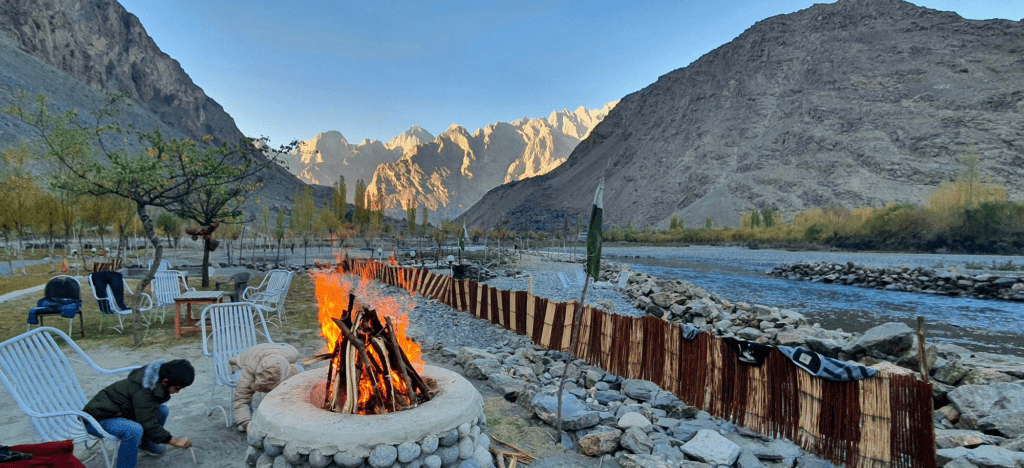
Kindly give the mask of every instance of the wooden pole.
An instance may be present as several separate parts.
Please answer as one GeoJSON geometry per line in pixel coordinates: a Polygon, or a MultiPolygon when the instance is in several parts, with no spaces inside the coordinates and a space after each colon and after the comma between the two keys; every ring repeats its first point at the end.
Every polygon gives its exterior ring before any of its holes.
{"type": "Polygon", "coordinates": [[[925,340],[923,328],[924,320],[924,316],[917,316],[917,334],[918,348],[920,372],[922,378],[925,383],[929,383],[929,376],[926,361],[927,361],[924,340],[925,340]]]}

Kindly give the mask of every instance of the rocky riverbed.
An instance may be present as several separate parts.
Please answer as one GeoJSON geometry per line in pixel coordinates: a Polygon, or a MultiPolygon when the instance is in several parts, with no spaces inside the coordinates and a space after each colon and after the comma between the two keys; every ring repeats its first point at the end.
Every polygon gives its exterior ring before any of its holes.
{"type": "Polygon", "coordinates": [[[958,273],[956,269],[936,270],[931,268],[902,266],[885,268],[877,267],[871,268],[850,261],[844,264],[833,262],[822,262],[809,263],[781,264],[771,271],[770,275],[795,280],[842,284],[895,291],[913,292],[958,297],[969,297],[981,299],[993,299],[1024,302],[1024,276],[1003,276],[991,274],[981,274],[977,275],[958,273]]]}

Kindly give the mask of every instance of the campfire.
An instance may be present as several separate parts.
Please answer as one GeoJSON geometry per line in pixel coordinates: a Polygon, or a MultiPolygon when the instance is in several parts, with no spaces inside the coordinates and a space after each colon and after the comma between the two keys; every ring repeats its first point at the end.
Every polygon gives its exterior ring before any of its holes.
{"type": "Polygon", "coordinates": [[[381,313],[384,317],[383,323],[377,311],[358,304],[349,284],[337,275],[322,275],[317,278],[317,294],[320,310],[321,333],[327,341],[327,352],[305,360],[304,364],[325,360],[329,360],[326,388],[322,408],[332,412],[348,414],[383,414],[416,407],[430,399],[431,391],[428,384],[420,374],[423,366],[418,345],[405,337],[404,331],[407,321],[405,314],[394,301],[378,301],[378,306],[383,306],[381,313]],[[339,299],[347,293],[347,306],[343,307],[339,299]],[[393,315],[398,320],[399,326],[392,319],[393,315]]]}

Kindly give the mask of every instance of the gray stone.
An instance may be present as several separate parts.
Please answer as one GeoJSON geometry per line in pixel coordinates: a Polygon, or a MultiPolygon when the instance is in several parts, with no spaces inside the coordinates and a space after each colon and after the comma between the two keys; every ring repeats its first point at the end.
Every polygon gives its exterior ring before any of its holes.
{"type": "Polygon", "coordinates": [[[949,360],[942,364],[935,367],[931,372],[931,376],[936,380],[951,385],[956,385],[966,376],[969,370],[963,366],[959,358],[955,358],[949,360]]]}
{"type": "Polygon", "coordinates": [[[428,455],[434,453],[439,445],[439,439],[436,435],[430,434],[422,439],[419,443],[420,448],[422,453],[428,455]]]}
{"type": "Polygon", "coordinates": [[[1024,411],[1019,410],[1013,411],[1004,411],[993,414],[980,419],[977,423],[977,428],[981,431],[988,433],[995,433],[1008,438],[1012,438],[1024,435],[1024,411]]]}
{"type": "Polygon", "coordinates": [[[437,450],[436,454],[440,457],[442,465],[448,465],[454,463],[459,459],[460,451],[458,446],[454,445],[452,446],[442,446],[437,450]]]}
{"type": "Polygon", "coordinates": [[[464,366],[465,371],[464,374],[466,378],[477,380],[486,380],[489,375],[501,372],[503,368],[499,361],[495,359],[477,359],[467,362],[464,366]]]}
{"type": "MultiPolygon", "coordinates": [[[[562,399],[562,430],[578,430],[597,425],[600,420],[598,413],[590,410],[574,396],[565,392],[562,399]]],[[[531,402],[531,407],[538,418],[553,426],[557,426],[558,404],[556,396],[538,393],[531,402]]]]}
{"type": "Polygon", "coordinates": [[[264,435],[260,435],[250,431],[247,435],[247,442],[249,446],[262,450],[264,449],[263,440],[264,442],[264,435]]]}
{"type": "Polygon", "coordinates": [[[719,427],[717,423],[708,419],[697,419],[684,421],[672,429],[674,436],[681,441],[688,441],[694,437],[700,430],[708,429],[717,431],[719,427]]]}
{"type": "Polygon", "coordinates": [[[627,412],[616,422],[619,428],[624,430],[633,427],[638,427],[641,429],[645,429],[652,424],[649,419],[636,412],[627,412]]]}
{"type": "Polygon", "coordinates": [[[383,468],[390,467],[397,459],[398,453],[396,447],[389,444],[378,444],[372,448],[368,457],[369,464],[374,468],[383,468]]]}
{"type": "Polygon", "coordinates": [[[292,464],[285,458],[283,454],[274,458],[274,461],[272,467],[275,468],[292,468],[292,464]]]}
{"type": "Polygon", "coordinates": [[[275,457],[272,457],[263,452],[258,458],[256,464],[256,468],[273,468],[274,460],[275,457]]]}
{"type": "Polygon", "coordinates": [[[578,444],[580,452],[591,457],[595,457],[614,452],[620,446],[619,441],[623,431],[612,428],[612,429],[589,433],[578,440],[578,444]]]}
{"type": "Polygon", "coordinates": [[[720,465],[731,466],[737,459],[741,451],[739,446],[720,435],[719,433],[713,430],[704,429],[699,431],[693,438],[682,446],[682,451],[687,455],[697,460],[714,465],[720,465]]]}
{"type": "Polygon", "coordinates": [[[1018,384],[1004,383],[999,383],[994,385],[965,385],[958,387],[947,395],[950,400],[960,412],[960,425],[969,429],[976,428],[977,421],[996,412],[1007,410],[1018,410],[1024,407],[1024,387],[1018,384]]]}
{"type": "Polygon", "coordinates": [[[333,457],[335,463],[342,467],[349,468],[354,468],[359,466],[363,464],[364,460],[362,457],[358,457],[351,454],[347,452],[337,452],[333,457]]]}
{"type": "Polygon", "coordinates": [[[749,341],[753,341],[764,335],[759,329],[751,327],[746,327],[736,332],[736,336],[741,339],[749,341]]]}
{"type": "Polygon", "coordinates": [[[976,468],[978,466],[968,461],[965,457],[961,457],[952,460],[943,465],[943,468],[976,468]]]}
{"type": "Polygon", "coordinates": [[[468,459],[472,457],[475,452],[476,445],[474,440],[470,437],[467,436],[460,439],[458,443],[459,451],[460,452],[459,457],[461,459],[468,459]]]}
{"type": "Polygon", "coordinates": [[[293,465],[298,465],[304,462],[305,455],[299,453],[297,446],[295,444],[289,443],[284,447],[282,454],[288,462],[293,465]]]}
{"type": "Polygon", "coordinates": [[[622,447],[636,454],[647,455],[652,454],[654,446],[653,440],[639,427],[628,427],[620,438],[619,442],[622,447]]]}
{"type": "Polygon", "coordinates": [[[458,439],[458,433],[457,429],[452,429],[440,436],[439,444],[444,447],[452,446],[457,443],[458,439]]]}
{"type": "Polygon", "coordinates": [[[611,402],[620,402],[625,400],[625,398],[620,392],[612,390],[607,390],[603,391],[599,391],[595,392],[595,398],[600,404],[605,405],[611,402]]]}
{"type": "Polygon", "coordinates": [[[249,446],[246,451],[244,461],[247,466],[255,466],[259,458],[262,453],[262,450],[257,450],[256,448],[249,446]]]}
{"type": "Polygon", "coordinates": [[[458,464],[458,468],[480,468],[480,466],[475,460],[471,459],[467,459],[460,461],[462,462],[458,464]]]}
{"type": "Polygon", "coordinates": [[[764,466],[751,450],[741,450],[741,452],[735,463],[735,468],[763,468],[764,466]]]}
{"type": "Polygon", "coordinates": [[[478,444],[472,458],[482,468],[491,468],[494,466],[493,459],[487,447],[482,446],[478,444]]]}
{"type": "Polygon", "coordinates": [[[488,359],[497,361],[498,357],[494,354],[482,349],[470,347],[464,347],[459,352],[456,360],[459,364],[464,366],[470,361],[478,359],[488,359]]]}
{"type": "Polygon", "coordinates": [[[497,373],[491,374],[487,377],[487,385],[499,392],[507,401],[515,401],[526,386],[531,384],[502,372],[497,373]]]}
{"type": "Polygon", "coordinates": [[[962,447],[947,449],[941,449],[936,451],[936,458],[938,463],[942,465],[958,458],[963,458],[967,461],[982,467],[1015,468],[1020,463],[1024,463],[1024,453],[1011,451],[1004,448],[990,445],[983,445],[973,449],[969,449],[962,447]]]}
{"type": "Polygon", "coordinates": [[[421,448],[419,444],[406,441],[397,446],[397,460],[402,463],[407,463],[419,457],[421,452],[421,448]]]}
{"type": "Polygon", "coordinates": [[[402,464],[398,464],[397,466],[401,468],[422,468],[423,464],[423,463],[420,459],[416,459],[408,463],[402,464]]]}
{"type": "Polygon", "coordinates": [[[627,453],[624,453],[616,459],[622,468],[675,468],[675,467],[659,457],[651,455],[643,455],[627,453]]]}
{"type": "Polygon", "coordinates": [[[985,434],[979,431],[971,430],[949,429],[935,429],[936,447],[940,449],[959,447],[975,446],[984,444],[989,445],[995,445],[1004,440],[1000,437],[985,434]]]}
{"type": "Polygon", "coordinates": [[[313,468],[324,468],[330,464],[333,460],[333,456],[325,455],[320,449],[314,449],[309,453],[308,457],[308,461],[309,465],[313,468]]]}
{"type": "Polygon", "coordinates": [[[841,350],[842,351],[846,343],[838,340],[830,339],[825,339],[812,336],[808,336],[805,341],[807,348],[818,353],[829,357],[836,358],[841,350]]]}
{"type": "Polygon", "coordinates": [[[437,455],[429,455],[423,459],[423,468],[441,468],[442,464],[441,458],[437,455]]]}
{"type": "Polygon", "coordinates": [[[477,436],[476,441],[477,439],[477,445],[482,446],[486,448],[490,448],[490,437],[485,433],[481,433],[477,436]]]}
{"type": "Polygon", "coordinates": [[[1000,442],[999,446],[1008,450],[1019,452],[1024,452],[1024,437],[1017,437],[1017,438],[1000,442]]]}
{"type": "Polygon", "coordinates": [[[638,401],[650,401],[661,389],[651,381],[635,379],[627,379],[622,382],[621,392],[628,397],[638,401]]]}
{"type": "Polygon", "coordinates": [[[910,327],[903,323],[897,322],[890,322],[869,329],[859,338],[844,348],[844,352],[851,355],[858,355],[876,351],[885,355],[898,356],[910,349],[914,342],[915,333],[910,327]]]}
{"type": "Polygon", "coordinates": [[[669,391],[660,390],[650,402],[651,406],[654,408],[666,411],[671,411],[679,406],[685,404],[669,391]]]}
{"type": "Polygon", "coordinates": [[[275,444],[271,442],[270,438],[265,438],[263,447],[264,453],[270,457],[276,457],[283,452],[283,445],[275,444]]]}

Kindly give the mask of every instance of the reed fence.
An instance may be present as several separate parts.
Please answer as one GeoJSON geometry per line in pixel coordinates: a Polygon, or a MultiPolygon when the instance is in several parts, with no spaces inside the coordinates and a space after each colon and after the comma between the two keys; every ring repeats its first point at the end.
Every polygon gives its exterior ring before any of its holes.
{"type": "Polygon", "coordinates": [[[548,350],[571,351],[573,355],[620,377],[650,380],[688,404],[765,435],[790,439],[807,451],[846,467],[936,467],[931,385],[912,376],[881,372],[867,380],[840,382],[819,379],[798,367],[779,351],[773,348],[761,367],[741,363],[721,338],[703,332],[691,341],[684,340],[681,325],[649,316],[639,318],[612,314],[575,302],[556,302],[521,291],[502,290],[470,280],[458,280],[423,269],[402,268],[378,262],[348,259],[338,265],[337,270],[366,277],[428,297],[530,338],[548,350]],[[571,328],[576,314],[580,314],[581,328],[575,349],[570,350],[571,328]]]}

